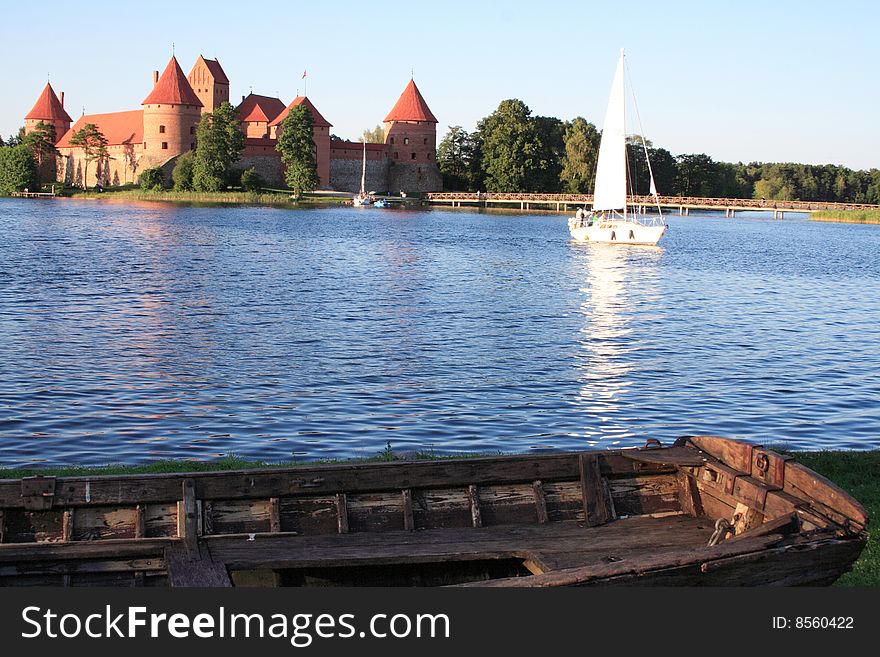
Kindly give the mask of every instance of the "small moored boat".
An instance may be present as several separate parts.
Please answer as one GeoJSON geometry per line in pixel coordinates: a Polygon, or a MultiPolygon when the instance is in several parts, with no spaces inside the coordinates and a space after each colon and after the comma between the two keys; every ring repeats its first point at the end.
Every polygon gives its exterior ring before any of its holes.
{"type": "Polygon", "coordinates": [[[850,568],[865,545],[868,518],[862,506],[834,484],[788,457],[748,443],[708,436],[680,438],[674,445],[589,452],[423,461],[403,461],[176,474],[79,477],[36,477],[0,481],[0,585],[169,585],[173,586],[444,585],[530,587],[607,584],[698,585],[826,585],[850,568]]]}

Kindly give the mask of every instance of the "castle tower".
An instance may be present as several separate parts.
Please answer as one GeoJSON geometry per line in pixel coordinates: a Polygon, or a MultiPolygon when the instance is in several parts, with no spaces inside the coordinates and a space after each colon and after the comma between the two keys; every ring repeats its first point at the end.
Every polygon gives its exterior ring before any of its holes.
{"type": "Polygon", "coordinates": [[[201,117],[202,103],[190,85],[176,59],[173,55],[161,77],[154,71],[154,87],[142,104],[144,108],[143,119],[143,150],[150,167],[163,164],[173,157],[195,148],[196,134],[196,127],[201,117]]]}
{"type": "Polygon", "coordinates": [[[411,79],[394,106],[384,120],[385,140],[392,166],[389,177],[389,189],[419,192],[442,190],[442,178],[436,163],[436,127],[438,122],[412,79],[411,79]]]}
{"type": "Polygon", "coordinates": [[[277,139],[281,128],[281,124],[288,115],[293,107],[304,105],[309,111],[313,120],[313,140],[315,147],[316,166],[321,188],[330,188],[330,130],[332,126],[318,111],[309,99],[305,96],[297,96],[278,116],[268,123],[269,135],[271,139],[277,139]]]}
{"type": "Polygon", "coordinates": [[[60,101],[48,82],[40,96],[31,110],[25,117],[25,134],[29,133],[41,122],[53,125],[55,129],[56,141],[60,140],[69,129],[72,121],[63,106],[63,91],[60,101]]]}
{"type": "Polygon", "coordinates": [[[229,80],[218,60],[205,59],[201,54],[196,61],[188,77],[189,84],[203,105],[202,113],[215,111],[222,102],[230,102],[229,89],[229,80]]]}

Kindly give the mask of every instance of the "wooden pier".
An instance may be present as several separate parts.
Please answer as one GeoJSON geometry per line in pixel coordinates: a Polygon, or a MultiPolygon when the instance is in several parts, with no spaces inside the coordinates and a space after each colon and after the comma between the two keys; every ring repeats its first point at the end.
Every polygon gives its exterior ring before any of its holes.
{"type": "MultiPolygon", "coordinates": [[[[772,212],[774,219],[783,218],[784,212],[809,213],[827,210],[873,210],[880,209],[879,205],[819,202],[815,201],[789,201],[723,198],[659,196],[659,204],[661,208],[678,212],[679,216],[688,216],[690,210],[701,210],[724,211],[726,217],[734,217],[736,212],[749,211],[772,212]]],[[[476,192],[435,192],[424,195],[430,204],[444,204],[454,207],[488,207],[511,208],[523,210],[541,209],[559,212],[567,212],[578,207],[590,207],[594,196],[586,194],[491,193],[476,192]]],[[[643,212],[657,206],[657,201],[652,196],[629,196],[629,204],[643,212]]]]}
{"type": "Polygon", "coordinates": [[[26,189],[26,190],[18,192],[12,192],[11,196],[15,197],[26,198],[53,198],[57,196],[53,186],[53,190],[50,192],[32,192],[26,189]]]}

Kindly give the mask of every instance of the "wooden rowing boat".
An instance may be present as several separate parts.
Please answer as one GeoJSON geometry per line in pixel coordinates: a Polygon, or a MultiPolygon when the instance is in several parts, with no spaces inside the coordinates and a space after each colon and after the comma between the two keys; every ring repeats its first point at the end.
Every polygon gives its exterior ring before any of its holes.
{"type": "Polygon", "coordinates": [[[233,585],[442,585],[530,587],[605,584],[692,585],[829,585],[855,561],[866,543],[867,514],[860,504],[829,481],[787,457],[751,444],[715,437],[694,435],[665,448],[653,441],[643,449],[422,461],[403,461],[184,474],[77,477],[36,477],[0,480],[0,585],[228,586],[233,585]]]}

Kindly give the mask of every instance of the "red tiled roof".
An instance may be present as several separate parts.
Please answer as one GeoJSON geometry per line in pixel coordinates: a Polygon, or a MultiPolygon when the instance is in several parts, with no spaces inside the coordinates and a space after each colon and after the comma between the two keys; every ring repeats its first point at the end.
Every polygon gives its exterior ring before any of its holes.
{"type": "Polygon", "coordinates": [[[207,59],[202,56],[200,56],[217,83],[225,84],[229,84],[229,80],[217,59],[211,60],[207,59]]]}
{"type": "Polygon", "coordinates": [[[72,121],[71,117],[67,114],[50,84],[48,82],[40,96],[31,110],[25,117],[26,120],[60,120],[68,122],[72,121]]]}
{"type": "Polygon", "coordinates": [[[301,104],[306,106],[309,110],[312,116],[314,126],[333,127],[317,110],[308,98],[304,96],[297,96],[282,112],[269,123],[270,126],[275,126],[280,124],[287,116],[292,108],[301,104]]]}
{"type": "Polygon", "coordinates": [[[178,104],[202,107],[203,105],[193,90],[174,56],[173,56],[151,92],[141,105],[154,104],[178,104]]]}
{"type": "Polygon", "coordinates": [[[60,139],[56,146],[60,148],[71,147],[70,142],[73,133],[90,123],[95,124],[108,141],[108,145],[139,144],[143,142],[143,110],[128,111],[100,114],[85,115],[81,116],[65,135],[60,139]]]}
{"type": "Polygon", "coordinates": [[[280,99],[251,93],[248,97],[243,100],[236,110],[239,118],[242,122],[255,122],[259,121],[270,122],[280,114],[285,111],[285,105],[280,99]]]}
{"type": "Polygon", "coordinates": [[[397,121],[418,121],[438,123],[412,79],[411,80],[401,95],[392,109],[384,120],[384,122],[397,121]]]}

